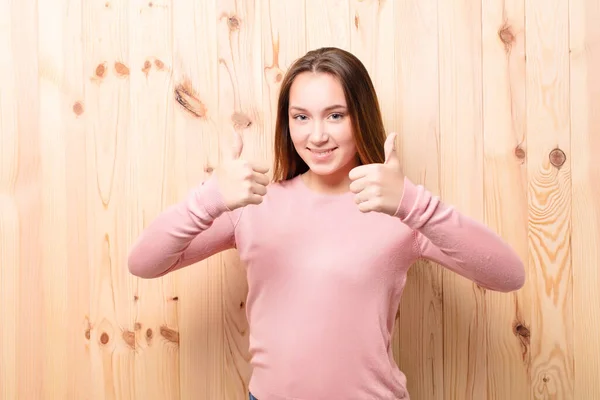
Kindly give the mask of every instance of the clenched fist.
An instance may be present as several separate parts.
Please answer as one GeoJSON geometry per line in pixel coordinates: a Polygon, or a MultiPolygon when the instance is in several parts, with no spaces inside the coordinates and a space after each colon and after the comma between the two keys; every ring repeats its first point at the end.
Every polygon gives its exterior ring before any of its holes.
{"type": "Polygon", "coordinates": [[[395,150],[395,141],[397,134],[391,133],[387,138],[384,145],[385,155],[385,162],[382,164],[371,164],[363,165],[353,168],[348,175],[351,180],[350,188],[351,192],[355,193],[355,200],[361,212],[369,212],[373,211],[380,212],[393,216],[396,213],[404,192],[404,175],[402,170],[400,161],[395,150]]]}
{"type": "Polygon", "coordinates": [[[243,142],[241,137],[238,133],[234,131],[233,145],[230,153],[224,154],[223,161],[214,171],[217,179],[217,184],[227,207],[231,210],[245,206],[249,204],[260,204],[267,191],[267,186],[270,180],[266,174],[269,170],[269,166],[264,166],[252,163],[240,158],[243,147],[243,142]]]}

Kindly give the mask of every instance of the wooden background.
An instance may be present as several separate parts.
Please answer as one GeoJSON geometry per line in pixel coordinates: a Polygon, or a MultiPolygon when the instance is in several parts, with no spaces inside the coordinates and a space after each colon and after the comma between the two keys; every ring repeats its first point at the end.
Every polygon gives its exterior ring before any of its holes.
{"type": "Polygon", "coordinates": [[[600,398],[600,249],[600,55],[600,0],[382,0],[378,1],[266,0],[0,0],[0,399],[245,399],[249,374],[245,312],[246,280],[234,252],[228,252],[158,280],[143,281],[129,275],[126,263],[129,247],[147,223],[169,204],[180,199],[218,163],[218,146],[229,146],[232,123],[244,133],[244,157],[271,160],[275,104],[280,80],[290,63],[310,49],[330,44],[351,50],[365,62],[378,88],[388,129],[401,132],[400,146],[408,176],[500,233],[515,247],[527,265],[527,284],[513,295],[487,292],[436,265],[420,264],[412,270],[399,315],[394,350],[401,369],[407,373],[412,399],[527,399],[590,400],[600,398]]]}

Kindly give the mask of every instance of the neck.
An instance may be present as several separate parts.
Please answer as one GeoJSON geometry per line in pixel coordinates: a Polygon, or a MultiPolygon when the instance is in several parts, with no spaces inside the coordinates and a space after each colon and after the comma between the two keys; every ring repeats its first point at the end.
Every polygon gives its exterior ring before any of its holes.
{"type": "Polygon", "coordinates": [[[348,163],[350,164],[340,169],[333,174],[327,175],[318,175],[310,170],[303,174],[301,177],[308,188],[316,192],[327,194],[341,194],[349,191],[350,180],[348,176],[349,172],[356,165],[353,163],[348,163]]]}
{"type": "Polygon", "coordinates": [[[301,177],[308,188],[318,193],[331,194],[340,194],[348,191],[349,179],[341,175],[341,174],[322,176],[316,174],[311,171],[308,171],[301,177]]]}

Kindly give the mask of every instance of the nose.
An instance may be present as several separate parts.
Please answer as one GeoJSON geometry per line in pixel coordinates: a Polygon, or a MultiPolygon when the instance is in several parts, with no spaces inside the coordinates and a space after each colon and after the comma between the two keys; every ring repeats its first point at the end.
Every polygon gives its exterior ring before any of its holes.
{"type": "Polygon", "coordinates": [[[317,145],[321,145],[327,142],[328,140],[328,136],[323,127],[321,123],[317,122],[314,125],[313,129],[310,136],[310,140],[313,144],[317,145]]]}

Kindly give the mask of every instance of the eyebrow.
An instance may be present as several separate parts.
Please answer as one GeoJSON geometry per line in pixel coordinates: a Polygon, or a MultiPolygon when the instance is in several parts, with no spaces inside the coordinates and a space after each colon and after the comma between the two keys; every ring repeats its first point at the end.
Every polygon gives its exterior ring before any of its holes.
{"type": "MultiPolygon", "coordinates": [[[[330,111],[336,109],[346,109],[346,106],[340,105],[341,104],[337,104],[327,107],[326,107],[324,111],[330,111]]],[[[290,110],[294,109],[300,111],[306,112],[308,111],[304,108],[298,106],[292,105],[291,107],[290,105],[290,110]]]]}

